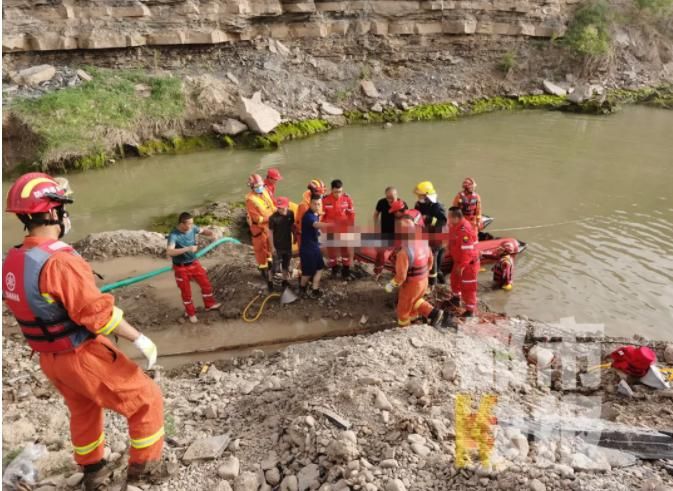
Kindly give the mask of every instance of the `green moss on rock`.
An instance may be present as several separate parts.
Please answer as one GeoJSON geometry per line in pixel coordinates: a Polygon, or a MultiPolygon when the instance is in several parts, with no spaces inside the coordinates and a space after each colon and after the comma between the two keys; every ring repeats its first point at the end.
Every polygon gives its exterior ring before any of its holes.
{"type": "Polygon", "coordinates": [[[304,121],[282,123],[273,131],[266,135],[257,135],[249,133],[244,134],[239,140],[242,145],[249,148],[266,149],[272,149],[277,148],[285,141],[303,138],[319,133],[326,132],[332,127],[327,121],[320,119],[309,119],[304,121]]]}
{"type": "Polygon", "coordinates": [[[524,109],[551,109],[558,108],[567,104],[568,103],[565,97],[545,94],[538,95],[531,95],[519,96],[517,99],[518,104],[524,109]]]}

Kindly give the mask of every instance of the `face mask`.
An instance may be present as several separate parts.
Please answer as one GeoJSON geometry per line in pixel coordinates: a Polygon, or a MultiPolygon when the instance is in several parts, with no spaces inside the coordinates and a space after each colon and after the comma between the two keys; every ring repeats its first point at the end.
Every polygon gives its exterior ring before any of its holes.
{"type": "Polygon", "coordinates": [[[264,189],[264,187],[263,185],[254,188],[255,193],[260,194],[262,194],[264,189]]]}
{"type": "Polygon", "coordinates": [[[422,197],[417,200],[421,203],[424,203],[428,200],[427,199],[426,197],[422,197]]]}

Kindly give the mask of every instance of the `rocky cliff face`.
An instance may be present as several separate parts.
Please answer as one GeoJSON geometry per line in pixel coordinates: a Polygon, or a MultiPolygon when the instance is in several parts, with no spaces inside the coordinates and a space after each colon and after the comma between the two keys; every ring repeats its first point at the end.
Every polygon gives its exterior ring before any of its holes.
{"type": "Polygon", "coordinates": [[[209,45],[251,40],[259,36],[281,39],[306,39],[365,35],[411,36],[470,35],[476,34],[539,37],[549,37],[563,33],[568,12],[578,0],[367,0],[355,1],[321,0],[146,0],[6,0],[3,4],[4,23],[3,34],[3,51],[8,52],[23,52],[83,49],[87,50],[144,46],[209,45]]]}

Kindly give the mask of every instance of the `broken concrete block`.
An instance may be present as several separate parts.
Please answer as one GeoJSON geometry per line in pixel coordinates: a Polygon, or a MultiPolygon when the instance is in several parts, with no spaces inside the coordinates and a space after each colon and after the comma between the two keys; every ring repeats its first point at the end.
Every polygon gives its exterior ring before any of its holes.
{"type": "Polygon", "coordinates": [[[230,436],[226,434],[195,441],[189,446],[182,459],[184,463],[189,463],[200,460],[212,460],[218,458],[226,448],[230,441],[230,436]]]}

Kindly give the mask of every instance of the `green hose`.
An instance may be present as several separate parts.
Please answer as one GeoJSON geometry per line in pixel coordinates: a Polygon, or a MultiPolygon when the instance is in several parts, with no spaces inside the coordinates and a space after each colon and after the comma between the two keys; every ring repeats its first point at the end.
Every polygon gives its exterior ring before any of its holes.
{"type": "MultiPolygon", "coordinates": [[[[166,266],[143,274],[127,278],[119,281],[104,285],[99,290],[104,293],[119,288],[140,282],[167,272],[172,270],[172,266],[166,266]]],[[[199,251],[195,254],[196,258],[202,257],[216,247],[224,243],[231,243],[240,244],[240,242],[236,239],[228,237],[224,237],[213,242],[199,251]]]]}

